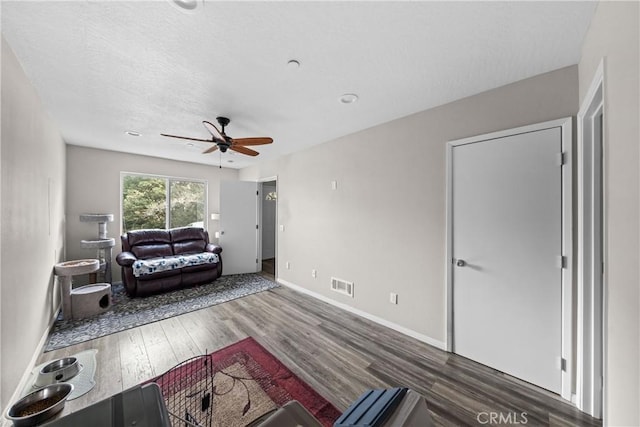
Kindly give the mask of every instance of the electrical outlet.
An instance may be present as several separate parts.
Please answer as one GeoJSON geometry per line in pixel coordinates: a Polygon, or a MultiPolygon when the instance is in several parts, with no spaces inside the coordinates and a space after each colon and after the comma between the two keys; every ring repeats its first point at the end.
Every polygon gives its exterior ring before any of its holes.
{"type": "Polygon", "coordinates": [[[312,268],[311,275],[313,278],[317,278],[317,270],[313,269],[312,268]]]}
{"type": "Polygon", "coordinates": [[[287,261],[285,264],[285,267],[288,271],[290,268],[290,262],[287,261]]]}
{"type": "Polygon", "coordinates": [[[389,299],[390,303],[394,304],[398,304],[398,297],[397,293],[395,293],[391,292],[390,295],[389,299]]]}
{"type": "Polygon", "coordinates": [[[333,180],[332,182],[331,180],[331,186],[332,190],[337,190],[337,181],[333,180]]]}
{"type": "Polygon", "coordinates": [[[281,232],[284,232],[285,229],[284,224],[281,224],[279,227],[281,232]]]}

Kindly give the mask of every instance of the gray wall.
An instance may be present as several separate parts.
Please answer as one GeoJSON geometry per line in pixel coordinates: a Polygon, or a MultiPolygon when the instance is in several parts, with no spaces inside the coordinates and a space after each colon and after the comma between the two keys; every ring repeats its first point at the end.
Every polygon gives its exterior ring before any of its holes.
{"type": "Polygon", "coordinates": [[[446,141],[574,115],[578,109],[577,65],[515,83],[368,129],[327,143],[240,171],[240,179],[252,180],[278,175],[278,221],[286,227],[284,232],[278,231],[278,270],[279,278],[406,328],[437,344],[443,344],[446,336],[445,235],[446,141]],[[355,295],[354,299],[330,291],[331,276],[354,282],[355,295]],[[398,293],[398,306],[388,303],[390,291],[398,293]],[[318,278],[311,278],[311,269],[318,269],[318,278]],[[337,190],[332,190],[331,183],[337,180],[337,190]],[[287,261],[291,263],[291,270],[284,269],[287,261]]]}
{"type": "Polygon", "coordinates": [[[64,249],[65,154],[64,143],[56,127],[44,109],[39,98],[7,43],[2,37],[1,78],[1,197],[0,227],[2,231],[0,248],[0,328],[0,408],[4,409],[25,372],[29,368],[39,344],[53,317],[59,301],[57,289],[54,285],[53,265],[61,260],[64,249]]]}
{"type": "MultiPolygon", "coordinates": [[[[237,180],[237,170],[199,164],[176,161],[76,146],[67,145],[67,201],[66,205],[67,223],[67,259],[94,257],[95,252],[80,248],[80,240],[96,238],[98,233],[98,226],[94,223],[79,222],[79,214],[89,212],[114,214],[114,222],[108,224],[108,236],[116,239],[116,246],[113,251],[113,280],[120,280],[120,269],[115,262],[115,257],[121,250],[119,238],[121,230],[120,172],[128,172],[196,179],[208,181],[208,211],[206,220],[211,240],[215,243],[214,232],[218,230],[219,222],[210,220],[210,213],[219,213],[219,186],[221,180],[237,180]]],[[[79,284],[87,282],[86,276],[73,279],[79,284]]]]}
{"type": "Polygon", "coordinates": [[[605,272],[606,306],[606,360],[605,370],[606,386],[605,409],[609,426],[640,426],[640,274],[638,261],[640,257],[640,171],[639,49],[639,4],[635,2],[600,2],[583,45],[582,59],[579,64],[579,90],[581,103],[589,88],[600,60],[605,57],[604,79],[605,109],[604,137],[605,165],[606,264],[605,272]]]}

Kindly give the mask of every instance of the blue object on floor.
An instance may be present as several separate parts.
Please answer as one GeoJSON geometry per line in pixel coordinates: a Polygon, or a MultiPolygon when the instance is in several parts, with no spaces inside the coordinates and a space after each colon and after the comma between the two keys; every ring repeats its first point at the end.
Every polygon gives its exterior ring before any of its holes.
{"type": "Polygon", "coordinates": [[[394,388],[390,389],[370,390],[360,396],[334,423],[334,427],[377,427],[383,424],[388,417],[395,409],[402,400],[407,392],[409,388],[394,388]]]}

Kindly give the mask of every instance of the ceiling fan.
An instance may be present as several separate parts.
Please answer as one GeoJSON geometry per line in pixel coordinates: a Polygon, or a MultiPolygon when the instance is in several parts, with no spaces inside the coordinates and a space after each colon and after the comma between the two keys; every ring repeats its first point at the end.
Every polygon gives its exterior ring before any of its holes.
{"type": "Polygon", "coordinates": [[[231,138],[225,134],[225,127],[230,123],[230,119],[225,117],[217,117],[216,119],[221,127],[220,131],[215,125],[208,121],[202,121],[203,125],[211,135],[212,139],[202,139],[166,134],[161,134],[162,136],[189,140],[207,142],[216,144],[202,153],[205,154],[211,153],[219,149],[223,153],[230,149],[239,153],[251,156],[256,156],[260,153],[252,149],[246,147],[269,144],[273,142],[273,138],[267,137],[231,138]]]}

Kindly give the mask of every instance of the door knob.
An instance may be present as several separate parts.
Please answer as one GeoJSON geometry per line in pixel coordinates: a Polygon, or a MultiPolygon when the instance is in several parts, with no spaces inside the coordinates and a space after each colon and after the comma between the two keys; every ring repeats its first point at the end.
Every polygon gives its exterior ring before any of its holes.
{"type": "Polygon", "coordinates": [[[466,264],[466,262],[464,260],[460,259],[459,258],[456,262],[456,266],[460,267],[464,267],[466,264]]]}

